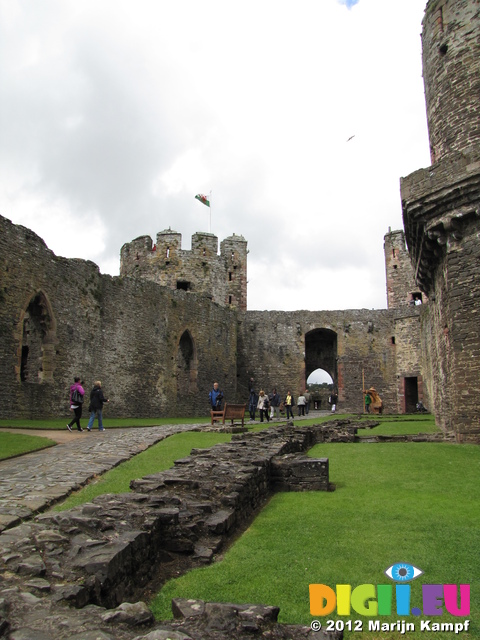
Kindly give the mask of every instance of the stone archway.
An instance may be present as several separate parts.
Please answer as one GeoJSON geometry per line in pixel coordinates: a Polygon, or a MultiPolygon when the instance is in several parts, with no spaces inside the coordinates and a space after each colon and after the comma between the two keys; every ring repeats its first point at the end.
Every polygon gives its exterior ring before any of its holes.
{"type": "Polygon", "coordinates": [[[305,334],[305,382],[311,373],[317,369],[322,369],[328,373],[332,379],[335,387],[338,382],[337,359],[337,334],[333,331],[329,329],[315,329],[305,334]]]}
{"type": "Polygon", "coordinates": [[[56,325],[51,306],[46,295],[43,291],[38,291],[30,299],[20,318],[19,329],[20,342],[18,352],[18,361],[17,374],[20,382],[35,383],[53,382],[54,361],[56,336],[56,325]]]}
{"type": "Polygon", "coordinates": [[[197,390],[197,362],[195,345],[189,330],[185,330],[180,338],[177,351],[176,365],[177,389],[177,395],[179,399],[185,394],[195,393],[197,390]]]}

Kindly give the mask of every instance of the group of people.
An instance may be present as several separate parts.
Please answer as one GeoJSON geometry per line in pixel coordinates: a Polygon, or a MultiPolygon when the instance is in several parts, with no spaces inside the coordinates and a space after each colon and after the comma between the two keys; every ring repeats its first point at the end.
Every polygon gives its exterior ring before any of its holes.
{"type": "Polygon", "coordinates": [[[257,395],[255,390],[253,377],[249,384],[249,397],[248,408],[251,421],[255,421],[256,411],[259,410],[260,420],[262,423],[265,417],[267,422],[272,419],[280,420],[280,414],[285,411],[287,420],[290,418],[293,419],[293,410],[296,405],[298,408],[298,415],[308,415],[310,406],[310,395],[308,390],[298,396],[296,404],[290,389],[288,390],[284,398],[281,397],[275,387],[269,395],[262,388],[257,395]]]}
{"type": "MultiPolygon", "coordinates": [[[[74,417],[67,425],[67,429],[71,432],[74,430],[72,428],[75,424],[77,431],[82,432],[85,430],[81,427],[80,421],[82,414],[85,392],[83,385],[85,383],[78,377],[74,377],[74,384],[70,386],[69,400],[70,410],[74,412],[74,417]]],[[[88,408],[90,415],[87,427],[87,431],[92,431],[95,417],[97,417],[99,431],[104,431],[102,410],[103,412],[103,405],[109,401],[104,395],[101,381],[96,380],[90,394],[90,402],[88,408]]]]}
{"type": "MultiPolygon", "coordinates": [[[[269,422],[273,419],[280,420],[280,413],[285,411],[287,419],[293,418],[293,411],[295,406],[297,406],[299,416],[307,415],[310,409],[310,394],[307,390],[299,395],[296,404],[294,397],[290,391],[282,398],[275,387],[269,394],[263,388],[257,393],[253,385],[253,380],[250,380],[249,396],[248,401],[248,411],[250,415],[250,420],[254,422],[258,410],[261,422],[265,421],[269,422]]],[[[219,387],[218,382],[214,382],[213,387],[208,396],[210,407],[213,411],[218,411],[222,409],[223,393],[219,387]]]]}

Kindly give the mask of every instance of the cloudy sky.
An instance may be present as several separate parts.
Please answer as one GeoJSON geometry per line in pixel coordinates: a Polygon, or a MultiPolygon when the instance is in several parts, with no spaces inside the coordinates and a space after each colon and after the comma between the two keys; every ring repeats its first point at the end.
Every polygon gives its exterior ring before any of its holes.
{"type": "Polygon", "coordinates": [[[211,230],[221,240],[235,232],[248,240],[248,309],[313,309],[382,308],[386,306],[383,236],[389,230],[402,228],[399,178],[430,164],[421,65],[421,24],[426,0],[172,0],[0,0],[0,214],[35,231],[57,255],[94,260],[102,272],[118,275],[120,246],[143,234],[152,236],[169,227],[183,234],[183,249],[190,249],[192,233],[211,230]],[[197,193],[212,193],[211,211],[194,198],[197,193]]]}

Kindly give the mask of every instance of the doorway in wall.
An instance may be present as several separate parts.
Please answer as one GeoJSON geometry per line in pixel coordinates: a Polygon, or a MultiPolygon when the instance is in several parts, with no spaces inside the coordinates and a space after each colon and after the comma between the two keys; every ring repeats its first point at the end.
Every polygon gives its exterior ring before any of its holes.
{"type": "Polygon", "coordinates": [[[418,377],[404,377],[404,387],[405,409],[405,413],[414,413],[416,410],[416,405],[418,402],[418,377]]]}

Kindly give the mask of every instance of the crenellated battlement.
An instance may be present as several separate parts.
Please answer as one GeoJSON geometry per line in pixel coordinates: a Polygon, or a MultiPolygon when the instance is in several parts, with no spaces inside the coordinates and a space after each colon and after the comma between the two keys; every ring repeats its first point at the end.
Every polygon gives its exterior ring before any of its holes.
{"type": "Polygon", "coordinates": [[[211,233],[197,232],[192,237],[191,250],[181,249],[182,234],[169,228],[158,233],[155,245],[150,236],[141,236],[122,246],[120,257],[120,276],[125,277],[143,278],[174,290],[180,289],[205,295],[217,304],[227,307],[236,307],[244,311],[247,307],[247,241],[241,236],[233,234],[221,242],[218,255],[218,238],[211,233]]]}

